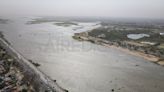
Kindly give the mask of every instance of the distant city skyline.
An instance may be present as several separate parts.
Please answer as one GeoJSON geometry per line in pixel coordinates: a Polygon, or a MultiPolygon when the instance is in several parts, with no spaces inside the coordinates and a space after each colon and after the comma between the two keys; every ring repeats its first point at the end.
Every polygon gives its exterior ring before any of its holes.
{"type": "Polygon", "coordinates": [[[26,16],[30,15],[43,16],[85,16],[90,17],[88,16],[103,17],[110,17],[133,18],[153,18],[164,19],[164,0],[0,0],[0,16],[26,16]]]}

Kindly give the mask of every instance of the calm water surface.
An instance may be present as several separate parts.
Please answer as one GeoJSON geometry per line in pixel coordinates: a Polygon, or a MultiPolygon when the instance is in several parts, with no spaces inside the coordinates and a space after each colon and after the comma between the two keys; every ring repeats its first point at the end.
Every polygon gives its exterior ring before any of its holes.
{"type": "Polygon", "coordinates": [[[112,88],[116,92],[164,92],[164,67],[154,64],[143,59],[126,53],[113,48],[108,48],[86,42],[80,42],[72,39],[72,35],[78,32],[87,31],[100,26],[101,25],[95,25],[99,22],[78,23],[78,26],[73,26],[67,27],[57,26],[52,23],[45,23],[39,24],[27,25],[26,22],[31,20],[31,18],[20,18],[12,18],[8,24],[0,24],[0,31],[4,32],[6,38],[12,43],[13,47],[26,57],[26,58],[31,59],[41,64],[39,69],[52,78],[57,80],[57,81],[62,87],[67,89],[71,92],[111,92],[112,88]]]}

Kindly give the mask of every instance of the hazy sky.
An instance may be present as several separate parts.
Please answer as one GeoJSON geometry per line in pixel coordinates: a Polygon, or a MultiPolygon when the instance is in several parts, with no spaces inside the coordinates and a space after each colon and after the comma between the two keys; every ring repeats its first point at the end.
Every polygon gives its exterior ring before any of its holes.
{"type": "Polygon", "coordinates": [[[112,17],[137,17],[156,18],[164,18],[164,0],[0,0],[0,15],[37,15],[56,16],[87,16],[112,17]]]}

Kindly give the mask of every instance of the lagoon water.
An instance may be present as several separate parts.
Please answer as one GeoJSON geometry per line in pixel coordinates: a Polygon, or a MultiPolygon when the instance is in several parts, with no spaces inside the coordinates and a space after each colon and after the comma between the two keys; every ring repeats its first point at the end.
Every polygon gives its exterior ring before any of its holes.
{"type": "Polygon", "coordinates": [[[51,22],[38,24],[30,24],[32,25],[25,24],[32,19],[27,17],[20,18],[12,18],[8,24],[0,24],[0,31],[3,31],[6,37],[15,49],[28,59],[32,59],[32,60],[41,64],[39,68],[40,70],[53,79],[57,80],[57,83],[64,88],[69,90],[69,92],[111,92],[112,89],[114,89],[114,92],[164,92],[164,67],[157,65],[146,60],[140,57],[134,56],[114,48],[108,48],[87,42],[80,42],[72,39],[73,34],[78,32],[87,31],[102,25],[97,25],[98,22],[84,22],[77,25],[66,27],[59,26],[55,25],[51,22]]]}
{"type": "Polygon", "coordinates": [[[144,37],[150,37],[150,35],[146,34],[129,34],[126,36],[130,39],[131,39],[135,40],[140,39],[144,37]]]}

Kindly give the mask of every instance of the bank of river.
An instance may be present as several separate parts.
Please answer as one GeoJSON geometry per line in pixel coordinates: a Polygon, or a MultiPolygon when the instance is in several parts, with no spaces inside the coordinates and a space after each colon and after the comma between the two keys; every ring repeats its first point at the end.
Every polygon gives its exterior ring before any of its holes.
{"type": "Polygon", "coordinates": [[[62,88],[53,80],[37,69],[36,66],[32,65],[34,64],[36,65],[35,63],[31,62],[25,58],[15,50],[5,38],[1,36],[0,39],[0,91],[3,92],[68,92],[68,91],[62,88]]]}
{"type": "Polygon", "coordinates": [[[113,90],[116,92],[163,92],[164,88],[164,67],[151,63],[147,60],[137,56],[132,55],[118,49],[105,47],[103,46],[97,45],[87,42],[80,42],[73,39],[72,40],[72,36],[76,33],[83,32],[96,27],[94,23],[80,23],[81,27],[79,25],[77,31],[73,30],[76,26],[65,27],[57,26],[52,23],[46,23],[30,25],[24,24],[32,19],[26,18],[18,18],[13,20],[12,18],[13,22],[6,25],[0,25],[1,29],[5,33],[5,37],[11,42],[12,46],[27,58],[32,60],[42,65],[38,68],[42,71],[47,75],[53,79],[60,85],[64,88],[69,90],[71,92],[109,92],[113,90]]]}
{"type": "Polygon", "coordinates": [[[91,42],[98,45],[106,46],[106,47],[118,49],[130,54],[137,56],[143,57],[144,59],[148,59],[147,60],[157,64],[160,65],[164,66],[164,62],[163,55],[161,55],[162,57],[156,55],[157,51],[154,55],[151,53],[151,50],[147,51],[146,47],[147,48],[149,47],[143,46],[141,45],[131,41],[122,41],[114,42],[105,40],[97,37],[98,38],[87,35],[89,33],[85,32],[80,32],[82,33],[74,33],[76,34],[72,37],[76,40],[81,41],[86,41],[91,42]]]}

